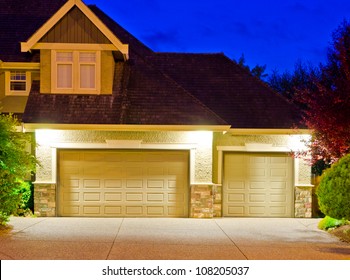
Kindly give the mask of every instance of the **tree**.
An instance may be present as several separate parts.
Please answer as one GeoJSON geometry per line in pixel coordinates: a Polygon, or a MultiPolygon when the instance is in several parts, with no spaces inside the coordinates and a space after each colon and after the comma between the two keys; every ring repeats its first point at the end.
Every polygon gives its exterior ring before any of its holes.
{"type": "Polygon", "coordinates": [[[312,164],[321,160],[327,164],[333,163],[350,152],[350,26],[348,22],[344,21],[333,34],[333,41],[328,51],[327,63],[320,66],[320,76],[312,75],[310,77],[311,85],[305,88],[296,90],[295,100],[304,105],[303,110],[304,115],[303,120],[307,127],[313,131],[312,139],[309,146],[312,156],[312,164]]]}
{"type": "Polygon", "coordinates": [[[242,54],[238,61],[233,60],[242,67],[249,71],[252,75],[260,79],[266,78],[269,75],[263,72],[267,71],[266,70],[266,65],[257,65],[251,69],[250,68],[246,63],[244,54],[242,54]]]}
{"type": "Polygon", "coordinates": [[[17,119],[11,115],[0,114],[0,224],[5,224],[10,216],[22,202],[22,188],[25,178],[33,172],[34,172],[37,161],[33,155],[26,149],[27,145],[34,143],[30,135],[16,131],[16,127],[20,125],[17,119]]]}
{"type": "Polygon", "coordinates": [[[295,103],[298,103],[296,99],[294,98],[297,91],[303,89],[312,87],[313,79],[312,77],[319,77],[320,73],[319,68],[313,66],[309,63],[305,63],[300,60],[295,63],[293,72],[286,71],[281,74],[277,71],[279,70],[274,70],[271,75],[268,76],[267,82],[269,85],[271,87],[289,100],[295,103]]]}

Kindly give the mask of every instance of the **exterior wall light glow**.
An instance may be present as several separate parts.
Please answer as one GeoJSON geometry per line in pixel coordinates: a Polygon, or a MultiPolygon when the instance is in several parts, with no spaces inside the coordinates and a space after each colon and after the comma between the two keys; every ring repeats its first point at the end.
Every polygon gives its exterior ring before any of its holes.
{"type": "Polygon", "coordinates": [[[288,141],[288,147],[293,151],[306,151],[307,149],[307,143],[310,141],[311,137],[310,135],[290,135],[288,141]]]}
{"type": "Polygon", "coordinates": [[[38,129],[40,130],[36,130],[36,141],[39,145],[44,146],[49,146],[53,143],[56,142],[60,133],[60,131],[47,129],[38,129]]]}
{"type": "Polygon", "coordinates": [[[196,131],[192,132],[189,132],[188,138],[188,142],[191,143],[195,143],[203,147],[211,147],[212,145],[213,137],[213,133],[210,131],[196,131]]]}

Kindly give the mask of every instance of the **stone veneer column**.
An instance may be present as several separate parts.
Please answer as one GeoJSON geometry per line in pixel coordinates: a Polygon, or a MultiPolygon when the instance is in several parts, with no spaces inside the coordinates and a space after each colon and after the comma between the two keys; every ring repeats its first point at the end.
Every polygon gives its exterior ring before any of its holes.
{"type": "Polygon", "coordinates": [[[295,217],[298,218],[311,218],[312,216],[312,196],[313,186],[296,186],[295,189],[295,217]]]}
{"type": "Polygon", "coordinates": [[[190,214],[190,218],[206,218],[221,217],[221,186],[213,184],[195,184],[191,186],[191,193],[190,214]]]}
{"type": "Polygon", "coordinates": [[[34,214],[40,217],[51,217],[56,216],[56,184],[48,183],[34,183],[34,214]]]}

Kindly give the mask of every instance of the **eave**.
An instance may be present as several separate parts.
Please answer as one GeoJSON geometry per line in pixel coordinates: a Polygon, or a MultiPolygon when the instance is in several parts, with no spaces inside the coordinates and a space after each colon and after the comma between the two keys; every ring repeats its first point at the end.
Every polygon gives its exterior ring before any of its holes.
{"type": "Polygon", "coordinates": [[[23,131],[28,132],[32,132],[39,129],[65,130],[84,130],[107,131],[204,131],[223,132],[227,132],[231,127],[227,125],[130,125],[126,124],[118,125],[96,124],[62,124],[40,123],[22,123],[23,131]]]}
{"type": "Polygon", "coordinates": [[[40,63],[24,62],[0,62],[0,69],[7,70],[40,70],[40,63]]]}
{"type": "Polygon", "coordinates": [[[227,131],[232,135],[294,135],[298,134],[298,135],[302,134],[306,135],[311,134],[312,131],[308,129],[301,129],[295,128],[285,129],[281,129],[261,128],[258,129],[254,128],[231,128],[227,131]]]}

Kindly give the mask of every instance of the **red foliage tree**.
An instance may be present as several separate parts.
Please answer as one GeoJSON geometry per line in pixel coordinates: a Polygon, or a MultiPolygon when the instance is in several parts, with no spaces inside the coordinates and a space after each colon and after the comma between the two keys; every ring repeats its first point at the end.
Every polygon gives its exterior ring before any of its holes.
{"type": "Polygon", "coordinates": [[[350,152],[350,24],[345,20],[333,34],[333,41],[328,53],[327,63],[320,66],[321,75],[312,77],[312,86],[297,90],[295,97],[297,101],[303,104],[304,120],[307,127],[313,131],[312,139],[309,145],[310,151],[312,155],[312,162],[314,165],[317,161],[322,160],[327,164],[331,164],[350,152]]]}

